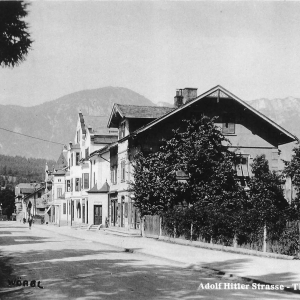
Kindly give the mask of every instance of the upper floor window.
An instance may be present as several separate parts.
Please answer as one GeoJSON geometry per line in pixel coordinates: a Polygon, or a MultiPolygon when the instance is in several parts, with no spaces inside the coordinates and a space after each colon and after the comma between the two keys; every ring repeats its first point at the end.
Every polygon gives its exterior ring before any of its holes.
{"type": "Polygon", "coordinates": [[[80,153],[78,152],[76,152],[76,165],[79,165],[80,155],[80,153]]]}
{"type": "Polygon", "coordinates": [[[70,180],[67,180],[66,183],[66,191],[69,192],[71,191],[70,182],[70,180]]]}
{"type": "Polygon", "coordinates": [[[57,188],[57,198],[61,197],[62,195],[62,188],[57,188]]]}
{"type": "Polygon", "coordinates": [[[79,129],[76,133],[77,141],[78,144],[79,142],[79,132],[80,134],[79,129]]]}
{"type": "Polygon", "coordinates": [[[115,166],[116,167],[112,167],[111,170],[111,182],[112,184],[116,184],[117,182],[117,167],[115,166]]]}
{"type": "Polygon", "coordinates": [[[125,138],[125,122],[122,122],[120,126],[119,133],[119,139],[123,138],[124,136],[125,138]]]}
{"type": "Polygon", "coordinates": [[[63,203],[63,214],[66,214],[66,203],[63,203]]]}
{"type": "Polygon", "coordinates": [[[41,192],[38,192],[38,196],[37,194],[38,198],[41,198],[41,192]]]}
{"type": "Polygon", "coordinates": [[[75,178],[75,191],[80,191],[81,189],[81,184],[80,180],[82,179],[78,178],[75,178]]]}
{"type": "Polygon", "coordinates": [[[69,166],[73,166],[73,158],[74,160],[73,156],[73,152],[71,155],[71,165],[69,166]]]}
{"type": "Polygon", "coordinates": [[[125,160],[124,160],[122,161],[121,162],[121,181],[124,182],[125,180],[125,172],[126,174],[125,169],[125,160]]]}
{"type": "Polygon", "coordinates": [[[249,175],[249,155],[244,155],[240,154],[242,155],[237,155],[236,159],[235,160],[235,165],[237,173],[237,176],[246,177],[250,176],[249,175]]]}
{"type": "Polygon", "coordinates": [[[82,174],[83,180],[82,178],[83,184],[83,189],[88,189],[89,187],[89,173],[84,173],[82,174]]]}
{"type": "Polygon", "coordinates": [[[86,160],[89,156],[89,147],[85,149],[85,158],[86,160]]]}
{"type": "Polygon", "coordinates": [[[234,134],[235,132],[235,116],[232,114],[224,114],[222,118],[222,133],[225,134],[234,134]]]}

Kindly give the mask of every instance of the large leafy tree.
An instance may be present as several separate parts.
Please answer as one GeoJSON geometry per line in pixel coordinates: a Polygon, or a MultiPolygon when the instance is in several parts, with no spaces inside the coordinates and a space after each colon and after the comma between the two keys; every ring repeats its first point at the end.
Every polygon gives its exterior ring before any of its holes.
{"type": "Polygon", "coordinates": [[[0,64],[2,67],[6,66],[13,67],[18,65],[25,60],[26,55],[27,55],[32,43],[28,29],[28,25],[23,19],[27,14],[27,4],[22,1],[0,1],[0,64]]]}
{"type": "Polygon", "coordinates": [[[268,162],[264,154],[254,158],[252,168],[253,177],[250,178],[249,183],[249,189],[247,200],[243,209],[242,218],[244,221],[240,230],[240,237],[243,237],[250,242],[254,242],[257,238],[261,239],[263,230],[267,228],[269,239],[277,239],[285,227],[288,215],[289,206],[284,196],[282,185],[284,181],[282,175],[274,171],[270,171],[268,162]]]}
{"type": "Polygon", "coordinates": [[[158,152],[147,155],[139,153],[135,161],[133,190],[135,194],[135,204],[139,209],[142,215],[167,213],[167,215],[185,215],[195,226],[195,230],[200,229],[210,236],[219,235],[235,235],[234,230],[240,221],[238,217],[238,212],[241,208],[240,201],[243,196],[243,190],[238,183],[234,167],[235,155],[228,150],[229,142],[214,123],[214,120],[204,116],[199,119],[194,118],[190,120],[183,121],[181,127],[174,131],[171,139],[165,142],[158,152]],[[177,176],[178,172],[183,172],[189,177],[185,182],[179,181],[177,176]]]}

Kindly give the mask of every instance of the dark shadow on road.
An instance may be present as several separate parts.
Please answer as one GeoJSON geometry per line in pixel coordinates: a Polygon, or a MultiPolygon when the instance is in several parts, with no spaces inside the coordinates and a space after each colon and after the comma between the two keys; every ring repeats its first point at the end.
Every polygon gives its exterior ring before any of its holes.
{"type": "Polygon", "coordinates": [[[32,236],[25,235],[21,236],[2,236],[0,239],[0,244],[3,246],[17,245],[24,244],[28,244],[43,243],[48,242],[48,238],[44,237],[38,237],[32,236]]]}
{"type": "MultiPolygon", "coordinates": [[[[0,252],[0,288],[6,286],[7,286],[7,279],[12,277],[13,275],[13,268],[14,262],[12,257],[10,257],[4,256],[2,252],[0,252]]],[[[0,296],[1,298],[1,294],[0,296]]]]}
{"type": "Polygon", "coordinates": [[[6,235],[4,234],[10,234],[10,235],[14,233],[19,233],[24,231],[0,231],[0,234],[6,235]]]}
{"type": "MultiPolygon", "coordinates": [[[[230,290],[226,289],[216,290],[207,290],[200,288],[201,284],[230,283],[237,282],[217,275],[213,271],[206,269],[196,271],[180,267],[165,261],[124,252],[120,251],[83,249],[77,250],[71,249],[29,251],[25,253],[16,253],[14,260],[9,262],[15,264],[15,272],[12,276],[21,276],[30,280],[40,280],[45,289],[32,289],[28,288],[6,295],[6,299],[113,299],[129,299],[133,300],[150,299],[229,299],[237,300],[242,299],[292,299],[299,296],[290,293],[246,290],[230,290]]],[[[216,267],[222,264],[228,264],[237,269],[241,267],[243,263],[247,263],[247,260],[233,260],[222,262],[215,262],[212,266],[216,267]]],[[[290,274],[283,273],[282,276],[290,276],[290,274]]]]}

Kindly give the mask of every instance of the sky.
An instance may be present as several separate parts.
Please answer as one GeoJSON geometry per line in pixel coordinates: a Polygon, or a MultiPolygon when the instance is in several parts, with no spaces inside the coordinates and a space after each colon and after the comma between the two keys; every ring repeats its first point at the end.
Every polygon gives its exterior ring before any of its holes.
{"type": "Polygon", "coordinates": [[[29,23],[31,36],[34,42],[25,62],[14,68],[0,68],[0,104],[12,104],[24,106],[38,105],[77,91],[112,86],[129,88],[155,102],[173,102],[176,88],[197,87],[199,95],[219,84],[243,100],[250,100],[260,98],[284,98],[289,96],[300,97],[300,2],[267,2],[255,1],[251,2],[205,1],[141,1],[120,2],[110,1],[33,1],[25,21],[29,23]]]}

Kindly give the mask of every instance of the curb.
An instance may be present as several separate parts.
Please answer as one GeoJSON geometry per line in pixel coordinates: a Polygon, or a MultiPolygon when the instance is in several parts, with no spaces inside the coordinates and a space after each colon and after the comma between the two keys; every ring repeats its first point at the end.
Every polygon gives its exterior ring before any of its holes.
{"type": "Polygon", "coordinates": [[[264,252],[248,249],[239,248],[235,248],[230,246],[225,246],[221,245],[204,243],[204,242],[176,239],[168,237],[160,236],[162,237],[155,238],[159,241],[167,242],[168,243],[172,243],[180,245],[193,247],[207,249],[211,250],[222,251],[232,253],[242,254],[246,255],[255,256],[266,258],[278,259],[289,260],[294,260],[299,259],[292,256],[274,253],[264,252]]]}

